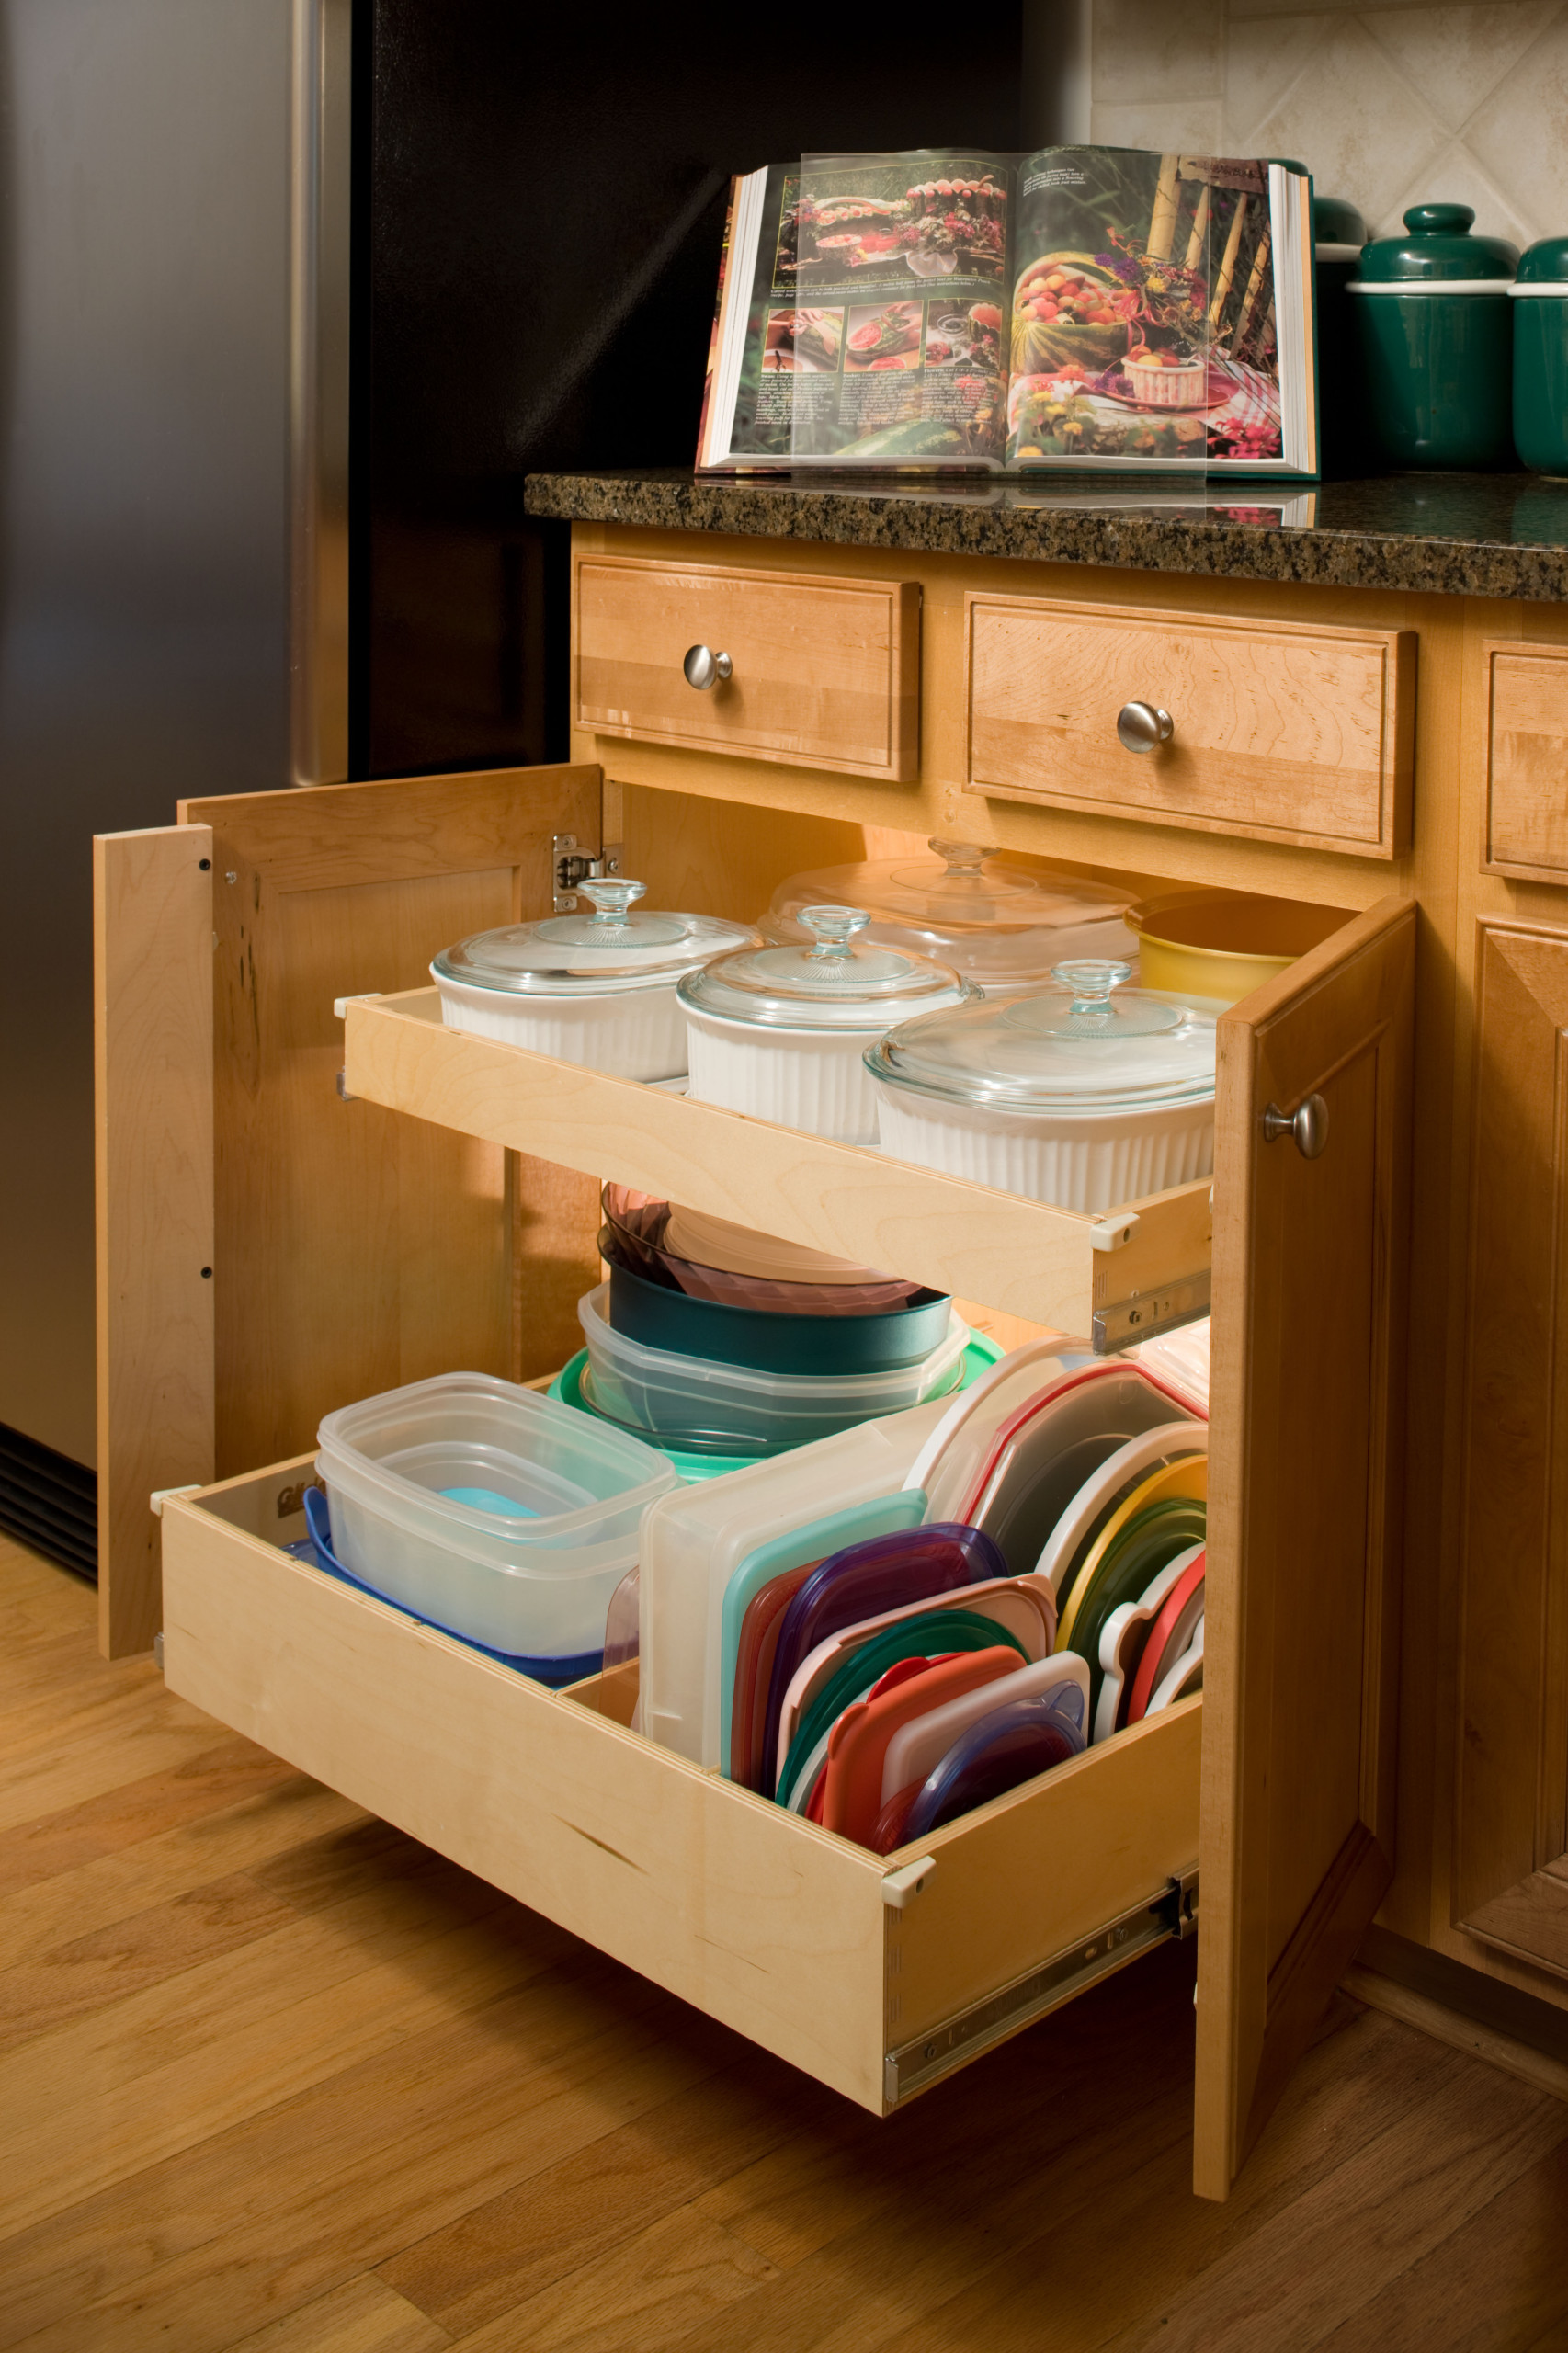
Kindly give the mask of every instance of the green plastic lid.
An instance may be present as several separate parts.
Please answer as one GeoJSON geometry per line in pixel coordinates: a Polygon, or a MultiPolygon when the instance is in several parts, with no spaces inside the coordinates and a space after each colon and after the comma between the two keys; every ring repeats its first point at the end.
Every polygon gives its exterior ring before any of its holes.
{"type": "Polygon", "coordinates": [[[1537,241],[1527,249],[1518,265],[1517,280],[1521,284],[1552,283],[1561,285],[1568,293],[1568,236],[1559,235],[1537,241]]]}
{"type": "Polygon", "coordinates": [[[1403,216],[1407,234],[1373,241],[1363,247],[1359,273],[1362,285],[1457,281],[1471,288],[1482,280],[1512,281],[1519,257],[1517,248],[1504,239],[1471,234],[1474,210],[1461,204],[1428,203],[1408,208],[1403,216]]]}

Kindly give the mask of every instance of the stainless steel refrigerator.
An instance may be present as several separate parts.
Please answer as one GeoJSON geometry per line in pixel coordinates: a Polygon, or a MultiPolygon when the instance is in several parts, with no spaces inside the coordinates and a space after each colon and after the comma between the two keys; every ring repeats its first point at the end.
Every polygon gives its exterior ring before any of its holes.
{"type": "Polygon", "coordinates": [[[969,142],[1012,148],[1023,134],[1017,0],[977,17],[911,2],[896,17],[623,6],[550,12],[512,0],[0,0],[0,1525],[85,1572],[94,1567],[94,1252],[90,836],[172,820],[178,797],[548,758],[564,747],[564,533],[522,516],[524,475],[545,466],[690,463],[729,173],[800,153],[969,142]]]}

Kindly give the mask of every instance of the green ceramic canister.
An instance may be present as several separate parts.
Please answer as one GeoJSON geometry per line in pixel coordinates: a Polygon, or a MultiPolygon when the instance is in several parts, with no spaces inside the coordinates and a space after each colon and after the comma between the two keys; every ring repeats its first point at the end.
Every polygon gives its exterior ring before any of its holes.
{"type": "Polygon", "coordinates": [[[1369,451],[1365,401],[1349,392],[1361,374],[1355,307],[1346,290],[1358,273],[1367,231],[1362,214],[1351,201],[1314,193],[1312,203],[1322,470],[1326,476],[1343,476],[1363,472],[1377,461],[1369,451]]]}
{"type": "MultiPolygon", "coordinates": [[[[1486,469],[1513,463],[1512,371],[1513,332],[1508,294],[1518,258],[1517,248],[1501,239],[1471,234],[1474,212],[1463,205],[1432,203],[1412,207],[1403,216],[1407,234],[1371,242],[1364,247],[1358,275],[1351,283],[1371,439],[1381,462],[1393,468],[1486,469]]],[[[1325,400],[1335,398],[1335,387],[1324,385],[1325,400]]]]}
{"type": "Polygon", "coordinates": [[[1526,249],[1513,288],[1513,429],[1519,462],[1530,470],[1558,476],[1568,475],[1568,236],[1541,240],[1526,249]]]}

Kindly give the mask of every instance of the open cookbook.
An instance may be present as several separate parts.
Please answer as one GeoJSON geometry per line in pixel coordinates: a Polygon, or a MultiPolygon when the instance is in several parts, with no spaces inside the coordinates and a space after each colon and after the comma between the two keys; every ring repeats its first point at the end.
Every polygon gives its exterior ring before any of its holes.
{"type": "Polygon", "coordinates": [[[786,468],[1116,472],[1176,470],[1312,479],[1319,473],[1311,176],[1290,164],[1117,148],[1057,147],[1022,158],[949,152],[804,159],[736,177],[732,189],[699,447],[699,472],[756,472],[786,468]]]}

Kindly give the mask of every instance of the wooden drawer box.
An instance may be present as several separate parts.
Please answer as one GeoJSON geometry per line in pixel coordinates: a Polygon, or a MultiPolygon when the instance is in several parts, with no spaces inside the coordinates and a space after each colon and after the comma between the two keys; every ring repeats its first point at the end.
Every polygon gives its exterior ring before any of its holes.
{"type": "Polygon", "coordinates": [[[575,723],[598,733],[906,781],[917,775],[920,588],[915,582],[892,583],[579,555],[574,569],[574,713],[575,723]],[[705,690],[689,685],[682,668],[688,650],[700,644],[730,657],[732,675],[705,690]]]}
{"type": "Polygon", "coordinates": [[[1390,859],[1408,847],[1414,725],[1415,634],[1254,622],[971,593],[966,598],[967,788],[983,794],[1390,859]],[[1174,722],[1169,740],[1144,753],[1128,751],[1118,739],[1118,713],[1131,700],[1163,709],[1174,722]]]}
{"type": "MultiPolygon", "coordinates": [[[[633,1738],[626,1674],[556,1697],[290,1556],[308,1441],[324,1410],[454,1364],[502,1370],[562,1279],[575,1305],[577,1224],[603,1175],[751,1224],[1115,1347],[1194,1308],[1209,1259],[1209,1186],[1182,1187],[1096,1218],[1020,1199],[445,1029],[427,987],[402,994],[459,923],[548,905],[555,835],[594,841],[588,767],[289,790],[194,804],[182,825],[100,844],[99,979],[134,970],[140,986],[101,1027],[100,1182],[122,1198],[98,1270],[106,1390],[104,1595],[112,1643],[163,1626],[169,1681],[197,1704],[872,2109],[889,2107],[1176,1925],[1166,1880],[1194,1861],[1198,1715],[1173,1711],[883,1861],[633,1738]],[[178,1369],[186,1292],[165,1278],[188,1256],[212,1302],[203,1427],[156,1366],[178,1369]],[[486,1284],[463,1291],[476,1231],[452,1213],[466,1190],[490,1202],[486,1284]],[[163,1536],[165,1587],[146,1574],[141,1519],[163,1536]],[[281,1442],[243,1452],[261,1413],[289,1419],[281,1442]],[[296,1459],[211,1486],[214,1454],[226,1471],[279,1455],[296,1459]],[[201,1490],[151,1518],[150,1488],[201,1490]]],[[[1213,1319],[1196,2182],[1222,2197],[1374,1910],[1391,1872],[1403,1338],[1415,909],[1395,899],[1354,919],[1220,1021],[1212,1230],[1213,1319]]]]}
{"type": "Polygon", "coordinates": [[[1568,883],[1568,651],[1522,643],[1487,642],[1483,648],[1486,667],[1486,825],[1482,855],[1485,869],[1524,880],[1568,883]]]}
{"type": "Polygon", "coordinates": [[[314,1470],[310,1456],[165,1506],[165,1671],[171,1688],[267,1748],[865,2107],[881,2114],[1177,1927],[1178,1883],[1197,1862],[1201,1700],[1187,1701],[887,1859],[811,1824],[626,1730],[635,1696],[634,1666],[558,1695],[291,1557],[280,1547],[306,1533],[299,1493],[314,1470]],[[922,1860],[919,1892],[900,1878],[922,1860]]]}

